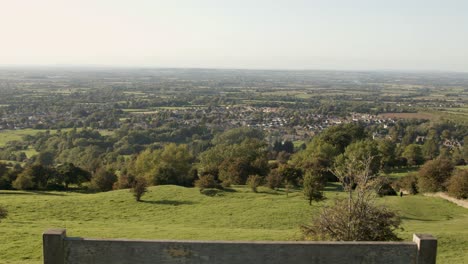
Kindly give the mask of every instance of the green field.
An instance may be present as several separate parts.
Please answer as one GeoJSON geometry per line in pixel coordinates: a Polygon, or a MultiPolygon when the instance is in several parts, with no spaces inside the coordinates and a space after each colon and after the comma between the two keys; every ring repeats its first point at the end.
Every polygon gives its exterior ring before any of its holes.
{"type": "MultiPolygon", "coordinates": [[[[35,135],[41,132],[45,132],[48,130],[44,129],[33,129],[27,128],[29,129],[9,130],[0,130],[0,147],[4,146],[7,142],[12,141],[22,141],[24,136],[29,135],[35,135]]],[[[51,134],[57,133],[57,130],[49,130],[51,134]]],[[[65,128],[67,129],[63,129],[60,131],[68,131],[73,130],[70,128],[65,128]]]]}
{"type": "Polygon", "coordinates": [[[34,135],[40,132],[45,132],[46,130],[26,129],[22,129],[20,130],[0,130],[0,147],[5,145],[7,142],[12,141],[17,141],[15,140],[21,141],[24,135],[34,135]]]}
{"type": "MultiPolygon", "coordinates": [[[[323,204],[331,203],[335,197],[343,196],[343,193],[335,191],[333,186],[328,187],[326,201],[309,206],[300,192],[292,192],[287,198],[283,191],[276,192],[260,187],[260,193],[253,193],[245,187],[237,187],[232,191],[222,192],[215,196],[206,196],[199,193],[198,189],[173,186],[150,187],[150,192],[143,197],[143,202],[135,202],[129,190],[122,190],[104,193],[90,194],[51,192],[0,191],[0,204],[9,209],[9,217],[0,223],[0,263],[41,263],[41,234],[46,228],[60,227],[67,228],[68,236],[78,236],[112,238],[172,239],[213,240],[300,240],[299,225],[308,222],[323,204]]],[[[404,228],[400,236],[406,240],[411,240],[412,233],[431,233],[439,239],[438,263],[468,263],[468,230],[466,226],[468,222],[468,210],[441,199],[419,196],[391,197],[382,198],[378,201],[397,210],[402,215],[404,228]]]]}

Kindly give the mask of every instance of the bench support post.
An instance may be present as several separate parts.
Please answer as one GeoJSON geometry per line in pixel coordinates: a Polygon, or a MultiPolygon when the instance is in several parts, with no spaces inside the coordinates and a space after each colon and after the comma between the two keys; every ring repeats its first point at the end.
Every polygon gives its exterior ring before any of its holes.
{"type": "Polygon", "coordinates": [[[418,264],[435,264],[436,262],[437,246],[437,239],[432,236],[433,235],[425,234],[414,234],[413,237],[413,242],[417,243],[418,249],[418,264]]]}
{"type": "Polygon", "coordinates": [[[64,239],[66,235],[66,229],[49,229],[43,233],[43,248],[44,264],[65,264],[64,247],[64,239]]]}

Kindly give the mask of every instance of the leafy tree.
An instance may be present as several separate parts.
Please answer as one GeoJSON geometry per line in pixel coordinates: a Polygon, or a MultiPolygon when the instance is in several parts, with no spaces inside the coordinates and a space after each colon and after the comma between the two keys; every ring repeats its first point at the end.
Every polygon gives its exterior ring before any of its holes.
{"type": "Polygon", "coordinates": [[[36,159],[36,162],[41,165],[44,166],[52,166],[54,163],[55,158],[55,154],[51,151],[43,151],[39,153],[36,159]]]}
{"type": "Polygon", "coordinates": [[[307,171],[304,176],[303,185],[303,189],[304,197],[309,201],[309,205],[311,205],[313,200],[314,201],[320,201],[324,198],[323,193],[323,189],[325,185],[325,181],[322,175],[312,173],[311,171],[307,171]]]}
{"type": "Polygon", "coordinates": [[[91,187],[93,190],[100,191],[108,191],[112,190],[114,184],[117,180],[117,176],[113,172],[102,167],[101,166],[94,174],[91,181],[91,187]]]}
{"type": "Polygon", "coordinates": [[[196,187],[200,188],[200,191],[204,190],[202,189],[213,188],[219,188],[219,184],[216,181],[214,176],[212,175],[202,175],[198,177],[200,178],[196,180],[194,184],[196,187]]]}
{"type": "Polygon", "coordinates": [[[63,181],[63,185],[64,183],[66,190],[70,184],[76,184],[79,186],[83,183],[88,181],[92,178],[89,172],[77,167],[72,163],[66,163],[61,165],[57,166],[57,171],[61,180],[60,185],[63,181]]]}
{"type": "Polygon", "coordinates": [[[437,157],[439,153],[439,148],[438,143],[435,138],[428,138],[424,143],[422,147],[422,151],[425,159],[427,160],[431,160],[437,157]]]}
{"type": "Polygon", "coordinates": [[[421,147],[419,145],[415,144],[411,144],[407,146],[406,146],[403,153],[402,154],[403,157],[406,158],[408,165],[412,165],[410,166],[416,165],[420,165],[423,163],[424,159],[421,147]]]}
{"type": "Polygon", "coordinates": [[[137,202],[141,201],[141,197],[148,191],[147,188],[148,185],[146,180],[144,177],[140,177],[136,179],[133,186],[131,190],[137,202]]]}
{"type": "Polygon", "coordinates": [[[249,128],[247,127],[239,127],[241,128],[236,128],[229,130],[226,131],[220,134],[216,135],[212,142],[215,145],[230,145],[239,144],[246,140],[251,140],[255,139],[260,140],[260,141],[264,139],[264,134],[261,130],[249,128]]]}
{"type": "Polygon", "coordinates": [[[179,145],[172,143],[167,145],[163,149],[155,150],[148,149],[139,154],[131,166],[131,170],[134,175],[143,176],[147,178],[149,183],[157,185],[164,184],[172,184],[188,186],[192,184],[193,180],[192,175],[189,173],[192,166],[193,157],[190,153],[187,146],[183,144],[179,145]]]}
{"type": "Polygon", "coordinates": [[[278,171],[285,183],[285,185],[298,186],[300,185],[300,181],[302,178],[302,170],[293,166],[286,164],[284,164],[279,166],[278,171]]]}
{"type": "Polygon", "coordinates": [[[293,155],[290,162],[293,165],[298,168],[300,168],[304,171],[311,170],[315,171],[317,173],[319,172],[323,175],[330,181],[336,181],[336,177],[330,173],[329,168],[331,167],[336,156],[340,154],[338,148],[329,143],[322,141],[320,137],[316,137],[307,145],[306,149],[299,152],[293,155]]]}
{"type": "Polygon", "coordinates": [[[261,141],[257,139],[247,139],[238,144],[225,145],[225,144],[216,145],[201,154],[199,168],[201,174],[209,174],[213,175],[223,182],[228,181],[231,183],[244,184],[249,176],[257,174],[261,176],[267,175],[269,169],[267,155],[267,147],[264,141],[261,141]]]}
{"type": "Polygon", "coordinates": [[[439,158],[427,162],[419,169],[418,174],[418,186],[421,191],[426,192],[431,192],[444,191],[445,187],[444,185],[451,175],[454,169],[454,166],[451,161],[443,158],[439,158]]]}
{"type": "Polygon", "coordinates": [[[381,156],[381,163],[380,167],[383,169],[387,169],[396,166],[397,163],[396,158],[396,147],[395,143],[390,140],[386,139],[384,140],[380,140],[378,143],[378,150],[381,156]]]}
{"type": "Polygon", "coordinates": [[[457,170],[453,176],[449,179],[447,186],[447,190],[449,194],[450,195],[456,198],[461,199],[467,199],[468,197],[468,170],[457,170]]]}
{"type": "Polygon", "coordinates": [[[337,149],[339,153],[343,153],[346,147],[350,144],[355,141],[361,140],[366,138],[366,134],[364,130],[364,126],[360,124],[352,123],[341,125],[333,126],[326,129],[319,135],[320,141],[330,144],[337,149]]]}
{"type": "Polygon", "coordinates": [[[250,175],[247,180],[247,185],[251,188],[253,192],[257,193],[257,189],[259,185],[260,186],[263,180],[263,178],[261,176],[257,175],[250,175]]]}
{"type": "Polygon", "coordinates": [[[267,177],[266,178],[266,186],[273,190],[277,189],[281,187],[284,181],[284,180],[279,172],[277,168],[271,170],[270,171],[267,177]]]}
{"type": "Polygon", "coordinates": [[[17,189],[47,189],[53,185],[57,183],[58,179],[56,170],[50,167],[46,167],[39,164],[35,164],[29,167],[28,167],[18,175],[17,179],[13,183],[13,187],[17,189]]]}
{"type": "Polygon", "coordinates": [[[18,190],[28,190],[33,189],[34,185],[34,183],[31,176],[27,174],[23,173],[20,173],[17,178],[13,181],[12,186],[14,188],[18,190]]]}
{"type": "Polygon", "coordinates": [[[118,177],[117,181],[114,183],[113,188],[114,189],[126,189],[131,188],[134,186],[136,179],[136,178],[134,175],[123,172],[118,177]]]}

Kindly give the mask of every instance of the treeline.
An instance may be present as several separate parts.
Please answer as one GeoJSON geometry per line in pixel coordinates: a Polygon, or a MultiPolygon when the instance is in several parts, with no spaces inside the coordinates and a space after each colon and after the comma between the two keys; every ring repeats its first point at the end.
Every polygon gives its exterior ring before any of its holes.
{"type": "MultiPolygon", "coordinates": [[[[295,149],[291,141],[277,141],[270,145],[266,143],[264,131],[248,128],[237,128],[222,132],[209,131],[203,127],[184,128],[172,130],[166,127],[158,130],[143,130],[139,131],[123,128],[118,130],[111,136],[103,136],[96,130],[88,129],[40,133],[34,136],[26,136],[24,143],[16,142],[18,149],[33,146],[40,153],[33,158],[27,159],[24,168],[20,166],[10,167],[3,165],[0,170],[0,189],[12,189],[57,190],[73,188],[87,188],[91,190],[102,191],[132,187],[138,178],[144,178],[149,185],[172,184],[186,186],[198,186],[202,188],[224,188],[234,184],[248,184],[254,188],[262,184],[274,189],[284,187],[288,189],[318,182],[336,181],[337,179],[330,169],[347,157],[361,157],[368,154],[374,157],[370,169],[375,174],[381,171],[389,171],[397,167],[418,166],[427,161],[444,160],[453,166],[464,162],[468,155],[466,144],[461,148],[454,148],[443,145],[443,140],[463,137],[464,132],[449,124],[436,124],[429,126],[424,123],[399,123],[391,127],[387,138],[373,138],[372,136],[380,127],[366,127],[357,123],[329,127],[307,143],[304,149],[295,149]],[[426,132],[426,140],[422,142],[413,141],[418,135],[426,132]]],[[[448,178],[437,183],[441,186],[448,186],[448,178]]]]}

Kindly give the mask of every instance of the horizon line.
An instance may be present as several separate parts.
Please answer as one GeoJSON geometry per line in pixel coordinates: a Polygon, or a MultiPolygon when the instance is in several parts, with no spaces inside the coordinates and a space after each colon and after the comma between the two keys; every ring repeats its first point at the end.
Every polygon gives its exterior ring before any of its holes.
{"type": "Polygon", "coordinates": [[[303,71],[319,71],[342,72],[378,72],[411,73],[457,73],[468,74],[468,71],[454,70],[426,69],[415,69],[375,68],[374,69],[368,68],[356,69],[320,68],[278,68],[256,67],[210,67],[178,66],[173,66],[129,65],[115,64],[117,65],[101,64],[28,64],[0,64],[0,69],[11,68],[32,68],[39,69],[52,68],[65,69],[69,68],[84,69],[155,69],[191,70],[232,70],[255,71],[294,71],[298,72],[303,71]]]}

